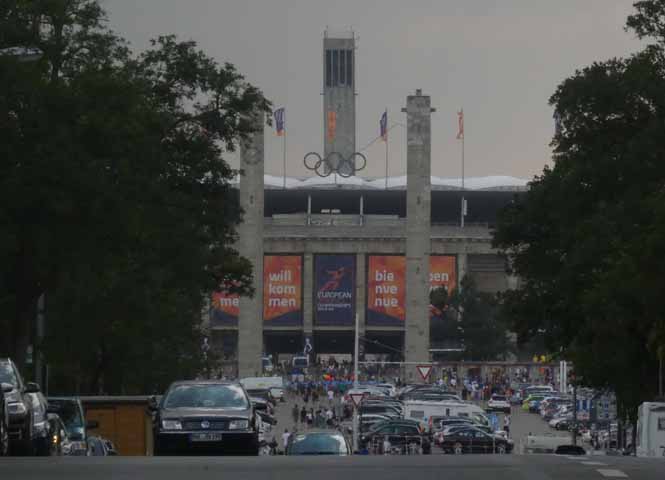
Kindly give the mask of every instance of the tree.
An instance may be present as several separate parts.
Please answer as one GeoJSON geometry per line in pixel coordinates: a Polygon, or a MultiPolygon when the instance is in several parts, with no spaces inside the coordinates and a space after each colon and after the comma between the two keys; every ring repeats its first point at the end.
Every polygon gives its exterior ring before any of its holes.
{"type": "Polygon", "coordinates": [[[561,83],[550,100],[560,120],[561,128],[553,138],[554,165],[532,181],[528,191],[501,212],[493,244],[506,251],[522,280],[520,289],[505,294],[505,312],[512,317],[521,342],[542,332],[551,351],[561,352],[575,363],[576,372],[589,386],[615,389],[622,415],[635,419],[639,402],[653,398],[656,382],[656,350],[663,341],[662,283],[665,224],[663,213],[665,166],[662,161],[665,149],[661,131],[665,118],[665,62],[662,23],[665,1],[636,2],[637,14],[629,17],[627,25],[641,36],[658,35],[658,42],[627,58],[597,62],[579,71],[561,83]]]}
{"type": "Polygon", "coordinates": [[[3,24],[19,34],[0,38],[9,46],[38,46],[44,55],[37,63],[23,64],[12,58],[0,58],[0,126],[3,160],[0,173],[1,230],[0,314],[10,333],[2,350],[21,361],[30,337],[36,299],[45,292],[47,300],[48,336],[43,347],[63,390],[137,392],[159,388],[176,376],[192,376],[201,364],[200,318],[208,293],[224,284],[241,294],[251,294],[251,265],[233,249],[241,213],[229,181],[235,174],[222,157],[252,132],[251,112],[270,112],[270,103],[229,64],[220,65],[197,49],[194,42],[179,42],[173,35],[157,38],[148,51],[134,57],[123,41],[106,28],[104,13],[96,0],[19,1],[3,2],[0,12],[3,24]]]}
{"type": "Polygon", "coordinates": [[[452,357],[474,361],[489,361],[496,360],[510,351],[507,326],[499,315],[497,298],[489,293],[479,291],[473,278],[466,275],[461,282],[460,288],[455,290],[450,294],[443,288],[433,290],[430,294],[430,303],[443,314],[433,317],[431,325],[432,339],[433,343],[438,341],[449,347],[462,347],[464,351],[452,357]]]}

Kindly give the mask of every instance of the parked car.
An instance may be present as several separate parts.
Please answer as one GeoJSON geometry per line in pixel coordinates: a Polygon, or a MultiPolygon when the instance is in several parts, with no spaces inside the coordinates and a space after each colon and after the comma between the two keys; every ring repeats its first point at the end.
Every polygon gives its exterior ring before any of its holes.
{"type": "Polygon", "coordinates": [[[111,441],[102,437],[96,436],[88,436],[89,456],[116,456],[117,454],[115,447],[111,441]]]}
{"type": "Polygon", "coordinates": [[[33,414],[32,427],[33,449],[32,453],[38,456],[51,456],[52,452],[52,442],[51,438],[50,425],[47,418],[47,403],[46,399],[40,391],[36,393],[30,393],[26,396],[30,399],[33,414]]]}
{"type": "Polygon", "coordinates": [[[511,409],[511,404],[506,396],[502,395],[493,394],[487,404],[486,411],[498,411],[506,413],[510,413],[511,409]]]}
{"type": "Polygon", "coordinates": [[[72,454],[72,442],[68,434],[67,429],[64,423],[58,415],[54,413],[47,413],[48,435],[48,456],[67,456],[72,454]]]}
{"type": "Polygon", "coordinates": [[[442,441],[439,443],[444,452],[457,454],[470,453],[511,453],[514,445],[512,441],[497,435],[490,434],[473,427],[469,427],[464,429],[459,429],[447,435],[444,435],[442,441]]]}
{"type": "Polygon", "coordinates": [[[259,447],[259,435],[254,408],[248,395],[239,383],[216,381],[183,381],[172,383],[158,406],[152,398],[149,408],[154,411],[154,455],[195,454],[241,454],[258,455],[259,447]]]}
{"type": "Polygon", "coordinates": [[[9,414],[4,394],[14,389],[11,385],[5,383],[0,385],[0,456],[5,456],[9,454],[9,414]]]}
{"type": "Polygon", "coordinates": [[[327,430],[329,431],[311,431],[293,434],[289,439],[285,454],[288,455],[331,455],[344,456],[352,454],[352,449],[348,441],[345,436],[338,432],[327,430]]]}
{"type": "Polygon", "coordinates": [[[13,361],[4,357],[0,362],[0,383],[5,384],[4,391],[4,398],[8,414],[8,428],[10,452],[17,454],[33,454],[35,446],[33,440],[33,413],[32,400],[29,395],[40,391],[39,385],[31,382],[25,383],[13,361]]]}
{"type": "Polygon", "coordinates": [[[94,421],[86,421],[82,404],[79,398],[73,397],[48,397],[48,412],[57,414],[60,417],[66,428],[71,444],[71,451],[68,455],[77,456],[87,456],[89,450],[87,442],[88,430],[92,430],[98,428],[98,422],[94,421]]]}
{"type": "Polygon", "coordinates": [[[422,454],[431,454],[431,441],[429,435],[425,433],[420,425],[411,421],[398,421],[385,422],[377,426],[365,434],[360,437],[360,447],[364,449],[369,449],[373,447],[383,448],[383,443],[386,439],[393,448],[405,449],[411,446],[415,446],[422,450],[422,454]]]}

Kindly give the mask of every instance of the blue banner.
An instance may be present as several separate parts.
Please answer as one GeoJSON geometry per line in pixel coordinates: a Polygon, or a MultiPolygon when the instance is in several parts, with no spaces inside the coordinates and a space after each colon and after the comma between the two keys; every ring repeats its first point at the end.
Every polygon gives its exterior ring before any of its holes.
{"type": "Polygon", "coordinates": [[[354,325],[355,305],[355,255],[315,255],[315,290],[314,307],[315,321],[317,325],[336,326],[345,325],[354,325]]]}

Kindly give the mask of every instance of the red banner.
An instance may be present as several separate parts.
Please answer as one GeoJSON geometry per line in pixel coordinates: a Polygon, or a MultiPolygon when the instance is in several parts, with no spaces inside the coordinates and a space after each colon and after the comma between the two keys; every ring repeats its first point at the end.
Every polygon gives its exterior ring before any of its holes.
{"type": "Polygon", "coordinates": [[[302,306],[302,256],[267,255],[264,258],[263,291],[264,310],[263,314],[264,320],[272,325],[301,325],[303,317],[302,306]]]}
{"type": "Polygon", "coordinates": [[[240,298],[238,294],[231,294],[220,292],[214,292],[212,296],[212,303],[211,322],[212,326],[234,326],[238,325],[239,307],[240,298]]]}
{"type": "Polygon", "coordinates": [[[385,256],[373,255],[368,257],[367,298],[367,325],[402,325],[405,319],[405,298],[406,260],[404,256],[385,256]]]}

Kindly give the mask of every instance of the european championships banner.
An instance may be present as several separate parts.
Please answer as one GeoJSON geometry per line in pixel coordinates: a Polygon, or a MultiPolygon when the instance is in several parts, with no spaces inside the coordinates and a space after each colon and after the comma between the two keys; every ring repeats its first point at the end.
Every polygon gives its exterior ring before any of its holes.
{"type": "Polygon", "coordinates": [[[265,255],[264,260],[263,283],[263,318],[266,323],[275,326],[298,326],[303,324],[302,297],[302,256],[276,255],[265,255]]]}
{"type": "Polygon", "coordinates": [[[314,303],[315,321],[317,325],[337,326],[342,325],[353,325],[355,312],[355,255],[315,255],[315,294],[314,303]]]}
{"type": "Polygon", "coordinates": [[[240,299],[238,294],[230,294],[222,292],[214,292],[212,296],[211,322],[211,326],[238,326],[239,306],[240,299]]]}
{"type": "Polygon", "coordinates": [[[404,256],[390,255],[370,255],[368,259],[367,288],[367,313],[366,324],[374,326],[402,326],[405,319],[405,312],[406,260],[404,256]]]}

